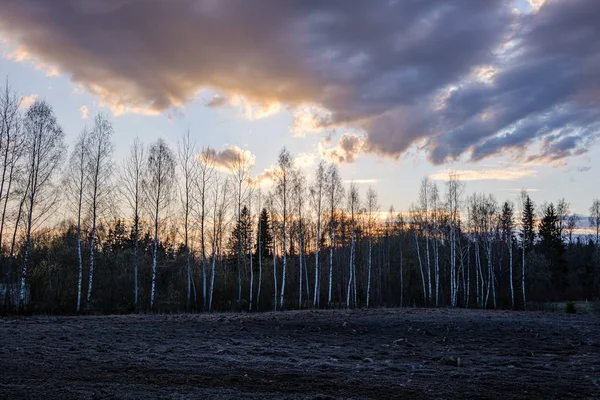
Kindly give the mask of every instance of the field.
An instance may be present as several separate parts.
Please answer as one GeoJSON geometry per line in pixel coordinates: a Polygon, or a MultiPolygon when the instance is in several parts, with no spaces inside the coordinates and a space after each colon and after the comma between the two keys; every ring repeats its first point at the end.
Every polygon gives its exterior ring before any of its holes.
{"type": "Polygon", "coordinates": [[[501,399],[524,398],[600,398],[600,318],[592,316],[524,312],[430,309],[349,311],[294,311],[279,313],[188,315],[149,315],[62,317],[33,317],[0,319],[0,398],[88,399],[205,398],[229,399],[240,398],[263,399],[278,398],[307,399],[360,398],[494,398],[501,399]]]}

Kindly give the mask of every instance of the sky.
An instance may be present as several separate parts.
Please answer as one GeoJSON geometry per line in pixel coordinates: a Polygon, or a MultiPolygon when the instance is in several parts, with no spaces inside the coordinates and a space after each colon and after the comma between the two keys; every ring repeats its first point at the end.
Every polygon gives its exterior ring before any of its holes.
{"type": "Polygon", "coordinates": [[[255,155],[254,176],[270,168],[285,145],[310,178],[320,159],[338,164],[344,181],[356,181],[364,194],[370,184],[378,193],[382,209],[407,210],[417,197],[421,178],[430,177],[442,187],[449,171],[456,171],[466,183],[466,193],[491,192],[499,201],[516,200],[523,187],[537,203],[566,197],[575,213],[586,214],[593,199],[600,196],[600,145],[600,0],[522,0],[504,1],[452,0],[297,1],[287,0],[105,0],[0,0],[0,72],[23,97],[24,108],[36,98],[46,99],[52,106],[70,144],[98,112],[107,114],[115,127],[115,160],[120,163],[136,135],[147,144],[162,136],[174,147],[188,130],[199,147],[208,146],[220,151],[236,146],[255,155]]]}

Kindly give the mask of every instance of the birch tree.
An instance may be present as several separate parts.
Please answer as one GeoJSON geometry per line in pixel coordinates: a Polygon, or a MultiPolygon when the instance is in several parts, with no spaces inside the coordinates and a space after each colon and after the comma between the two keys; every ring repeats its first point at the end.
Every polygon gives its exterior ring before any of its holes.
{"type": "Polygon", "coordinates": [[[144,145],[137,136],[130,148],[128,156],[126,157],[120,170],[120,187],[121,193],[133,214],[134,244],[134,305],[137,310],[139,307],[139,236],[142,210],[145,206],[144,181],[146,174],[146,167],[145,150],[144,145]]]}
{"type": "Polygon", "coordinates": [[[145,187],[148,204],[152,209],[154,221],[153,256],[150,308],[154,310],[158,255],[159,233],[159,226],[161,213],[167,208],[172,200],[175,174],[175,155],[166,142],[161,138],[152,144],[149,149],[147,163],[147,179],[145,187]]]}
{"type": "Polygon", "coordinates": [[[339,174],[339,170],[335,164],[330,164],[327,170],[324,184],[326,192],[328,209],[329,211],[329,268],[328,291],[328,306],[332,306],[332,293],[333,271],[333,252],[335,244],[335,212],[338,206],[341,202],[344,196],[344,191],[341,178],[339,174]]]}
{"type": "Polygon", "coordinates": [[[25,142],[27,136],[23,124],[23,120],[20,108],[22,104],[21,98],[6,79],[5,87],[0,90],[0,154],[2,162],[1,166],[0,199],[1,214],[0,221],[0,254],[4,249],[4,235],[8,220],[14,213],[14,209],[17,208],[12,239],[9,246],[8,263],[6,271],[6,277],[5,306],[17,304],[15,293],[14,258],[17,234],[22,220],[22,216],[28,190],[25,167],[27,165],[23,161],[26,149],[25,142]]]}
{"type": "Polygon", "coordinates": [[[424,223],[422,213],[419,207],[413,204],[410,209],[409,213],[411,217],[412,232],[414,236],[417,259],[419,266],[419,268],[421,279],[423,295],[423,299],[424,303],[427,303],[427,289],[425,281],[425,275],[421,253],[419,237],[421,231],[423,231],[424,223]]]}
{"type": "MultiPolygon", "coordinates": [[[[303,213],[305,204],[306,188],[306,179],[300,170],[296,170],[293,177],[293,184],[292,191],[297,215],[299,247],[299,307],[302,308],[303,303],[302,298],[303,294],[304,264],[304,238],[303,213]]],[[[308,282],[306,288],[308,291],[308,282]]]]}
{"type": "MultiPolygon", "coordinates": [[[[26,211],[27,201],[29,197],[29,186],[31,182],[29,178],[28,174],[23,174],[27,176],[17,177],[22,179],[16,179],[17,187],[15,194],[19,199],[17,209],[9,252],[8,259],[8,282],[12,285],[13,280],[15,253],[17,245],[17,235],[21,226],[22,226],[24,213],[26,211]]],[[[9,301],[8,297],[14,296],[7,291],[7,301],[9,301]]],[[[14,303],[16,299],[12,298],[14,303]]]]}
{"type": "Polygon", "coordinates": [[[254,216],[252,212],[252,204],[254,195],[254,191],[251,187],[248,199],[247,204],[250,222],[248,232],[248,243],[246,247],[248,248],[250,278],[249,299],[249,310],[251,313],[252,309],[254,286],[253,253],[253,245],[252,247],[253,238],[252,234],[254,230],[254,216]]]}
{"type": "MultiPolygon", "coordinates": [[[[394,217],[394,210],[393,206],[390,206],[388,220],[388,222],[391,226],[393,234],[394,232],[397,236],[400,242],[405,231],[405,223],[404,218],[399,211],[394,217]]],[[[403,269],[404,258],[403,243],[400,243],[399,250],[399,256],[400,260],[399,265],[400,291],[400,307],[403,307],[404,303],[404,267],[403,269]]]]}
{"type": "Polygon", "coordinates": [[[460,222],[460,210],[461,198],[464,187],[463,183],[460,182],[459,177],[455,172],[450,172],[447,184],[447,203],[449,219],[450,237],[450,278],[451,304],[454,308],[457,304],[458,298],[458,273],[456,264],[457,252],[457,233],[460,222]]]}
{"type": "Polygon", "coordinates": [[[360,206],[360,201],[358,189],[355,183],[352,182],[350,185],[347,200],[347,210],[350,216],[351,232],[350,257],[349,268],[349,276],[346,301],[346,307],[350,308],[351,294],[354,293],[355,304],[357,303],[356,294],[356,273],[355,250],[355,244],[356,214],[358,213],[360,206]]]}
{"type": "Polygon", "coordinates": [[[377,220],[377,214],[379,210],[378,198],[377,194],[373,188],[369,187],[367,194],[366,201],[367,223],[368,247],[368,270],[367,285],[366,308],[369,308],[370,300],[372,265],[372,243],[377,220]]]}
{"type": "Polygon", "coordinates": [[[431,305],[432,301],[432,294],[431,273],[430,250],[429,243],[430,245],[430,232],[429,209],[429,197],[430,183],[429,179],[426,177],[422,179],[419,196],[419,200],[420,210],[422,214],[425,240],[425,250],[427,285],[427,300],[431,305]]]}
{"type": "Polygon", "coordinates": [[[268,228],[267,210],[262,208],[262,192],[259,187],[257,198],[258,196],[258,210],[260,210],[260,215],[258,219],[257,236],[257,250],[256,250],[259,267],[259,272],[257,294],[256,300],[257,306],[256,308],[258,311],[260,302],[262,285],[262,275],[263,253],[263,248],[267,244],[263,242],[264,238],[268,235],[269,226],[268,228]]]}
{"type": "Polygon", "coordinates": [[[67,175],[67,187],[69,196],[71,200],[75,205],[77,218],[77,246],[78,268],[77,293],[77,302],[76,311],[80,313],[81,305],[83,270],[82,243],[81,238],[82,210],[84,198],[84,194],[87,190],[87,158],[89,135],[87,128],[84,129],[77,139],[70,157],[67,175]]]}
{"type": "Polygon", "coordinates": [[[439,281],[440,277],[439,270],[439,236],[441,235],[440,222],[440,199],[438,186],[435,182],[431,182],[429,193],[430,198],[429,202],[431,206],[431,231],[433,235],[433,252],[434,260],[433,264],[434,276],[435,304],[437,307],[439,304],[439,287],[440,283],[439,281]]]}
{"type": "Polygon", "coordinates": [[[287,230],[288,208],[288,197],[290,194],[292,186],[293,162],[292,156],[286,148],[283,148],[278,156],[277,171],[275,177],[275,188],[280,205],[282,214],[281,222],[282,246],[282,277],[279,306],[282,310],[284,307],[284,299],[286,279],[287,269],[287,230]]]}
{"type": "Polygon", "coordinates": [[[564,198],[560,198],[557,203],[556,209],[557,219],[557,228],[562,240],[565,241],[566,239],[569,216],[570,210],[570,203],[564,198]]]}
{"type": "Polygon", "coordinates": [[[487,264],[487,283],[485,286],[485,298],[483,302],[483,307],[487,307],[487,306],[491,293],[494,307],[496,309],[496,291],[495,272],[493,266],[492,254],[497,228],[497,203],[495,199],[492,195],[481,195],[478,202],[481,227],[481,231],[483,238],[483,243],[485,248],[487,264]]]}
{"type": "Polygon", "coordinates": [[[27,271],[30,256],[31,240],[31,234],[34,228],[34,223],[50,211],[56,202],[57,193],[55,183],[53,179],[60,167],[66,150],[64,144],[64,134],[56,119],[54,112],[50,105],[42,100],[36,100],[27,110],[24,121],[25,137],[25,171],[27,182],[26,211],[26,234],[19,300],[21,309],[25,306],[27,271]]]}
{"type": "MultiPolygon", "coordinates": [[[[180,189],[180,196],[183,218],[184,242],[184,249],[186,262],[187,280],[187,285],[186,308],[189,313],[191,306],[191,299],[192,285],[194,285],[194,299],[196,304],[197,302],[195,286],[193,282],[193,275],[191,257],[190,251],[191,217],[195,195],[195,185],[197,176],[196,151],[196,146],[191,138],[189,129],[179,145],[178,143],[178,158],[182,181],[180,189]]],[[[204,305],[206,300],[206,275],[204,257],[202,253],[203,273],[203,293],[204,305]]],[[[201,235],[204,235],[203,228],[201,235]]]]}
{"type": "Polygon", "coordinates": [[[23,181],[24,171],[24,165],[23,160],[25,153],[25,133],[20,122],[14,130],[10,142],[5,145],[10,147],[7,155],[8,159],[3,162],[7,164],[7,170],[5,174],[5,186],[0,197],[0,204],[2,208],[0,220],[0,247],[3,243],[6,224],[10,213],[9,204],[13,201],[19,198],[18,187],[19,181],[23,181]]]}
{"type": "MultiPolygon", "coordinates": [[[[253,162],[247,157],[245,153],[238,151],[235,155],[230,167],[233,183],[235,187],[237,219],[237,226],[242,227],[241,215],[242,205],[246,200],[249,188],[250,172],[253,162]]],[[[238,294],[237,303],[241,308],[242,292],[242,267],[241,265],[243,256],[245,259],[245,251],[243,251],[242,246],[241,230],[237,229],[237,272],[238,294]]]]}
{"type": "MultiPolygon", "coordinates": [[[[480,306],[479,301],[479,283],[478,279],[479,269],[479,233],[478,231],[479,227],[477,221],[477,209],[474,196],[470,196],[467,200],[467,237],[468,242],[473,244],[474,252],[473,250],[474,255],[475,271],[475,288],[476,302],[477,306],[480,306]]],[[[470,285],[466,287],[470,296],[470,285]]],[[[469,303],[467,299],[467,306],[469,303]]]]}
{"type": "Polygon", "coordinates": [[[320,281],[319,258],[321,239],[321,229],[322,225],[321,221],[322,215],[322,210],[326,187],[326,166],[324,161],[321,161],[317,168],[314,181],[310,189],[310,193],[311,203],[314,209],[316,216],[316,228],[317,230],[315,244],[315,279],[313,299],[313,307],[316,308],[319,306],[320,290],[320,281]]]}
{"type": "Polygon", "coordinates": [[[89,135],[87,156],[88,204],[91,215],[91,228],[89,245],[90,247],[90,261],[87,300],[88,307],[90,307],[93,283],[93,277],[95,262],[95,243],[97,224],[98,219],[106,210],[109,204],[112,192],[110,185],[113,171],[113,162],[112,157],[114,148],[112,142],[113,128],[106,116],[100,114],[95,117],[94,126],[89,135]]]}
{"type": "Polygon", "coordinates": [[[202,267],[203,291],[203,307],[206,311],[207,303],[207,269],[206,246],[206,221],[208,206],[207,201],[211,186],[215,177],[215,153],[209,147],[205,147],[200,153],[197,160],[196,188],[198,211],[197,213],[200,225],[200,240],[201,248],[200,248],[202,267]]]}
{"type": "Polygon", "coordinates": [[[600,247],[600,199],[594,199],[590,207],[589,212],[589,220],[590,226],[594,229],[595,233],[595,241],[596,247],[600,247]]]}
{"type": "Polygon", "coordinates": [[[11,198],[17,164],[23,154],[24,147],[23,144],[24,138],[21,117],[19,110],[21,104],[21,100],[16,91],[12,89],[7,79],[5,86],[0,92],[0,152],[2,160],[2,167],[0,186],[0,205],[2,208],[2,212],[0,220],[0,248],[3,244],[3,236],[6,218],[6,212],[8,204],[11,198]]]}
{"type": "Polygon", "coordinates": [[[214,199],[213,204],[213,221],[212,244],[211,271],[208,300],[208,311],[212,311],[213,298],[215,278],[216,264],[218,258],[221,240],[225,225],[226,212],[228,203],[227,200],[227,196],[230,187],[229,183],[229,179],[222,179],[218,176],[215,176],[214,183],[212,187],[214,199]]]}
{"type": "Polygon", "coordinates": [[[515,306],[514,289],[513,266],[513,244],[514,234],[513,211],[513,206],[510,202],[506,201],[503,205],[500,223],[502,239],[509,251],[509,276],[510,284],[511,306],[513,309],[515,306]]]}
{"type": "Polygon", "coordinates": [[[275,196],[272,192],[269,196],[268,201],[269,211],[271,215],[272,244],[273,270],[274,297],[274,311],[277,311],[278,305],[278,291],[277,268],[277,222],[275,217],[276,213],[275,201],[274,198],[275,196]]]}
{"type": "Polygon", "coordinates": [[[578,225],[578,221],[580,217],[577,214],[573,213],[568,216],[567,220],[566,229],[568,237],[569,245],[573,245],[573,234],[578,225]]]}

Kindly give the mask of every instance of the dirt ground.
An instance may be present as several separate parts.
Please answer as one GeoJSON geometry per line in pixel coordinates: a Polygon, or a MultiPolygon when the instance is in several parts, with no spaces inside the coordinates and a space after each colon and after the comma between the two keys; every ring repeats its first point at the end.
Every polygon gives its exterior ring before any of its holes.
{"type": "Polygon", "coordinates": [[[146,315],[67,317],[33,317],[0,319],[0,398],[85,399],[210,398],[221,399],[248,398],[252,399],[409,398],[425,399],[438,398],[543,398],[547,399],[600,398],[600,317],[526,312],[431,309],[367,310],[295,311],[278,313],[190,315],[146,315]]]}

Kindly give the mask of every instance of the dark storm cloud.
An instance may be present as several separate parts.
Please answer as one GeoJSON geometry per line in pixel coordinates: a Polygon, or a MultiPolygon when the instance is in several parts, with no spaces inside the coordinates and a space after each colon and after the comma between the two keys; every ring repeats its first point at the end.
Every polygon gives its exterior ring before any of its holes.
{"type": "Polygon", "coordinates": [[[536,13],[520,14],[513,11],[511,2],[470,0],[393,1],[183,0],[169,2],[157,0],[26,0],[0,2],[0,30],[19,47],[20,55],[30,54],[44,64],[55,66],[118,111],[160,111],[183,105],[196,97],[200,89],[212,89],[221,94],[206,103],[213,107],[228,105],[230,96],[243,96],[251,103],[264,105],[275,102],[295,106],[307,103],[323,107],[332,114],[319,122],[327,127],[342,126],[364,131],[365,142],[348,150],[349,138],[357,145],[357,136],[342,136],[344,142],[324,151],[344,150],[344,161],[353,161],[356,149],[398,158],[410,146],[420,142],[434,163],[442,163],[466,155],[473,161],[508,151],[517,156],[548,161],[583,153],[597,134],[600,97],[600,2],[593,0],[550,0],[536,13]]]}
{"type": "Polygon", "coordinates": [[[508,48],[499,54],[494,64],[497,71],[491,84],[468,82],[450,95],[448,108],[440,113],[442,121],[450,113],[466,109],[470,111],[462,115],[456,126],[443,126],[448,130],[431,139],[430,158],[437,163],[457,158],[466,151],[471,151],[471,159],[476,160],[508,150],[520,154],[536,141],[540,146],[540,151],[530,155],[528,159],[550,161],[584,153],[600,131],[600,29],[597,21],[600,16],[600,2],[587,0],[565,1],[554,1],[550,0],[536,13],[517,17],[508,48]]]}

